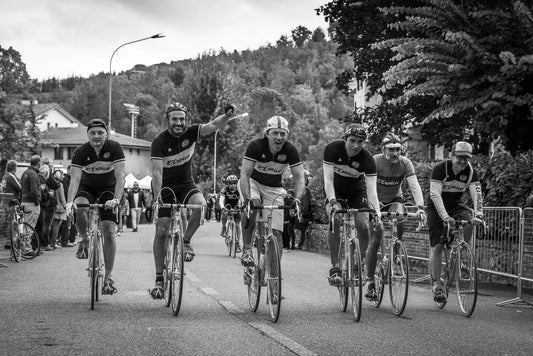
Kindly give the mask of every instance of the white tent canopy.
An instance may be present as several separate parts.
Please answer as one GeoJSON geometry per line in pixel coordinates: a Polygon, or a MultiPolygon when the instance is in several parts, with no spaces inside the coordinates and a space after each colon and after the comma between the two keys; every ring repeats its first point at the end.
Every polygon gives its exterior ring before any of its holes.
{"type": "Polygon", "coordinates": [[[133,188],[133,184],[138,181],[140,189],[151,189],[151,184],[152,178],[150,175],[146,175],[145,177],[141,179],[137,179],[132,173],[129,173],[125,178],[125,184],[124,188],[129,189],[129,188],[133,188]]]}
{"type": "Polygon", "coordinates": [[[125,183],[124,188],[133,188],[133,186],[134,182],[138,182],[139,180],[131,173],[129,173],[125,178],[125,183]]]}
{"type": "Polygon", "coordinates": [[[139,181],[139,187],[142,189],[151,189],[151,185],[152,177],[149,175],[147,175],[139,181]]]}

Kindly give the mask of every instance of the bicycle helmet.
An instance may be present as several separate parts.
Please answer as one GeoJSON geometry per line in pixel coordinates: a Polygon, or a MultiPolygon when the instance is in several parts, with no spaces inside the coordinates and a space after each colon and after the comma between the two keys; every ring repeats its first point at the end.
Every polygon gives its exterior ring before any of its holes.
{"type": "Polygon", "coordinates": [[[235,175],[229,175],[226,179],[227,184],[237,184],[238,180],[237,176],[235,175]]]}
{"type": "Polygon", "coordinates": [[[167,117],[169,113],[173,111],[181,111],[187,114],[188,110],[188,108],[184,105],[178,102],[174,102],[166,105],[165,112],[167,115],[167,117]]]}
{"type": "Polygon", "coordinates": [[[392,133],[387,133],[384,138],[383,137],[382,144],[383,148],[401,148],[402,144],[400,138],[396,134],[392,133]]]}
{"type": "Polygon", "coordinates": [[[366,130],[362,124],[358,123],[351,123],[345,128],[344,133],[344,139],[348,138],[349,136],[353,136],[357,137],[366,138],[367,134],[366,130]]]}

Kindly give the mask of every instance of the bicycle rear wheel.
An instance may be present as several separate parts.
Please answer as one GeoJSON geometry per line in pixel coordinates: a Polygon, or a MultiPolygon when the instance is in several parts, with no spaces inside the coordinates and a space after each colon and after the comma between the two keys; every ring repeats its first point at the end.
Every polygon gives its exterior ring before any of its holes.
{"type": "Polygon", "coordinates": [[[476,304],[478,291],[477,288],[477,269],[474,255],[470,247],[466,242],[462,242],[458,247],[457,252],[456,263],[454,264],[456,287],[457,295],[461,311],[462,311],[463,315],[467,317],[471,316],[474,311],[476,304]]]}
{"type": "Polygon", "coordinates": [[[230,257],[232,254],[233,258],[236,258],[237,245],[236,236],[236,225],[233,219],[229,225],[229,231],[231,239],[231,250],[230,257]]]}
{"type": "Polygon", "coordinates": [[[29,251],[23,251],[22,258],[27,259],[32,259],[38,256],[41,248],[40,237],[32,226],[25,222],[17,224],[18,231],[20,240],[22,245],[21,248],[29,251]]]}
{"type": "MultiPolygon", "coordinates": [[[[448,260],[449,252],[447,247],[443,245],[443,254],[444,262],[441,267],[440,282],[443,288],[443,291],[445,295],[447,300],[449,292],[450,276],[450,268],[448,264],[448,260]]],[[[443,302],[434,302],[436,307],[439,309],[443,309],[447,302],[443,302]]]]}
{"type": "Polygon", "coordinates": [[[357,238],[352,241],[350,248],[349,268],[351,268],[351,274],[349,274],[350,279],[349,283],[349,287],[351,291],[351,295],[353,312],[354,317],[356,321],[360,320],[362,304],[362,267],[359,243],[357,238]]]}
{"type": "Polygon", "coordinates": [[[183,237],[179,232],[175,238],[174,250],[172,262],[172,294],[171,307],[174,315],[177,316],[180,310],[182,298],[184,278],[184,254],[183,237]]]}
{"type": "Polygon", "coordinates": [[[272,235],[267,238],[268,244],[265,251],[266,269],[265,279],[267,283],[267,302],[269,309],[272,322],[277,322],[280,312],[282,295],[281,280],[281,268],[279,244],[276,235],[272,235]]]}
{"type": "MultiPolygon", "coordinates": [[[[341,241],[339,249],[339,258],[338,260],[341,267],[342,277],[343,282],[348,280],[347,273],[348,263],[345,251],[344,240],[341,236],[341,241]]],[[[341,286],[337,287],[339,294],[340,309],[343,313],[346,311],[348,302],[348,288],[345,283],[341,286]]]]}
{"type": "Polygon", "coordinates": [[[168,308],[170,306],[172,298],[172,292],[173,280],[172,276],[173,264],[173,260],[174,244],[172,235],[167,238],[167,247],[166,254],[164,260],[163,274],[164,288],[164,298],[165,304],[168,308]]]}
{"type": "Polygon", "coordinates": [[[231,257],[233,248],[233,243],[232,236],[229,230],[231,229],[231,224],[227,223],[226,222],[227,227],[226,230],[225,241],[227,249],[228,256],[231,257]]]}
{"type": "Polygon", "coordinates": [[[249,279],[250,283],[247,287],[247,292],[249,305],[251,311],[256,312],[259,304],[260,299],[261,285],[259,263],[261,245],[256,234],[254,234],[253,237],[252,253],[254,262],[254,267],[245,267],[244,272],[245,278],[249,279]]]}
{"type": "Polygon", "coordinates": [[[390,269],[388,270],[389,280],[389,289],[392,308],[394,314],[398,316],[402,314],[405,309],[408,295],[409,279],[409,264],[407,252],[404,245],[400,240],[397,240],[393,243],[391,243],[390,258],[390,269]]]}
{"type": "Polygon", "coordinates": [[[19,262],[22,257],[23,243],[22,245],[21,237],[18,231],[18,226],[19,225],[14,222],[9,223],[10,233],[11,255],[11,257],[16,261],[14,262],[19,262]]]}

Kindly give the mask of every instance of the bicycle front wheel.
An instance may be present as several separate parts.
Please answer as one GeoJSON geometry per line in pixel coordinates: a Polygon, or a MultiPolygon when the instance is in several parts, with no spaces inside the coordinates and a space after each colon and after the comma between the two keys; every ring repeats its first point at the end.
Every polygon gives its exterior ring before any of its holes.
{"type": "Polygon", "coordinates": [[[174,316],[177,316],[180,310],[182,298],[184,279],[184,253],[183,236],[179,234],[173,238],[175,241],[174,246],[174,250],[172,258],[172,295],[171,306],[174,316]]]}
{"type": "Polygon", "coordinates": [[[11,255],[15,262],[19,262],[22,257],[23,243],[22,245],[21,237],[18,230],[18,224],[14,222],[9,223],[10,231],[10,237],[11,251],[11,255]]]}
{"type": "Polygon", "coordinates": [[[230,257],[232,254],[233,258],[236,258],[237,244],[236,237],[237,239],[236,225],[234,221],[232,220],[229,226],[230,231],[231,243],[231,248],[230,257]]]}
{"type": "Polygon", "coordinates": [[[388,271],[390,277],[389,280],[389,287],[391,303],[394,314],[398,316],[402,314],[405,309],[408,295],[409,277],[409,264],[407,252],[404,245],[400,240],[397,240],[393,243],[391,243],[390,260],[390,268],[388,271]]]}
{"type": "MultiPolygon", "coordinates": [[[[344,240],[345,239],[341,238],[341,243],[339,249],[339,258],[338,260],[341,267],[342,276],[342,280],[346,282],[348,271],[347,273],[348,264],[347,257],[345,251],[344,240]]],[[[344,284],[337,287],[339,294],[339,305],[342,312],[346,312],[348,301],[348,287],[344,284]]]]}
{"type": "Polygon", "coordinates": [[[349,287],[351,291],[351,295],[353,314],[356,321],[360,320],[362,304],[362,287],[363,283],[362,278],[362,266],[359,242],[357,238],[353,240],[353,241],[350,247],[350,253],[349,266],[351,269],[351,275],[349,275],[350,279],[349,283],[349,287]]]}
{"type": "Polygon", "coordinates": [[[174,242],[172,236],[167,237],[167,247],[166,254],[164,260],[163,274],[164,288],[164,298],[165,304],[168,308],[170,306],[172,298],[172,289],[173,283],[172,285],[173,280],[172,276],[173,266],[173,262],[174,242]]]}
{"type": "Polygon", "coordinates": [[[100,247],[98,243],[98,232],[94,232],[92,237],[90,241],[89,266],[88,265],[89,271],[90,282],[91,294],[91,310],[94,310],[94,306],[96,301],[98,301],[99,285],[98,275],[99,273],[100,258],[99,249],[100,247]]]}
{"type": "Polygon", "coordinates": [[[245,267],[244,272],[245,284],[247,284],[247,292],[249,305],[251,311],[256,312],[259,304],[260,298],[261,286],[260,273],[259,262],[261,250],[260,250],[262,245],[258,242],[258,238],[256,234],[253,235],[252,255],[253,255],[254,267],[245,267]]]}
{"type": "Polygon", "coordinates": [[[23,251],[21,256],[25,259],[32,259],[38,256],[41,248],[40,237],[32,226],[25,222],[17,224],[18,233],[23,251]]]}
{"type": "Polygon", "coordinates": [[[455,273],[456,289],[460,308],[464,316],[468,317],[471,316],[474,311],[477,299],[477,268],[474,255],[470,247],[466,242],[462,242],[457,248],[457,257],[454,265],[455,273]]]}
{"type": "Polygon", "coordinates": [[[280,312],[282,295],[281,280],[281,268],[279,244],[276,235],[272,235],[267,238],[268,243],[265,251],[266,267],[266,274],[265,279],[267,283],[267,302],[269,309],[272,322],[277,322],[280,312]]]}

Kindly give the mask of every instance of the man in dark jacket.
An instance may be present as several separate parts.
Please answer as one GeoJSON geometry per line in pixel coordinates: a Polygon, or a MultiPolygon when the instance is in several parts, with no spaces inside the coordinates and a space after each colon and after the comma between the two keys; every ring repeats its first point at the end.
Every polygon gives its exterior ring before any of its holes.
{"type": "Polygon", "coordinates": [[[313,212],[312,214],[313,206],[312,195],[309,186],[308,188],[310,173],[306,171],[304,173],[305,182],[305,186],[304,193],[301,200],[302,208],[302,221],[297,221],[295,227],[296,229],[300,231],[300,237],[298,245],[298,249],[302,249],[302,248],[307,236],[309,223],[313,221],[313,212]]]}
{"type": "Polygon", "coordinates": [[[139,187],[139,183],[134,181],[133,188],[129,193],[127,198],[130,207],[130,211],[132,222],[132,231],[134,232],[138,231],[138,226],[140,219],[142,210],[146,207],[145,197],[143,191],[139,187]]]}
{"type": "Polygon", "coordinates": [[[41,156],[35,155],[30,158],[30,167],[24,171],[21,177],[22,194],[21,199],[25,214],[24,217],[26,222],[35,228],[40,212],[41,193],[40,186],[40,180],[38,174],[41,163],[41,156]]]}
{"type": "Polygon", "coordinates": [[[41,247],[46,251],[53,250],[55,246],[49,246],[49,237],[53,220],[54,213],[57,202],[54,191],[60,188],[60,184],[55,178],[53,174],[53,163],[46,157],[42,159],[42,165],[48,165],[48,174],[46,178],[43,176],[46,187],[49,192],[49,198],[47,202],[42,202],[46,199],[42,196],[40,215],[36,225],[36,230],[39,234],[41,239],[41,247]]]}

